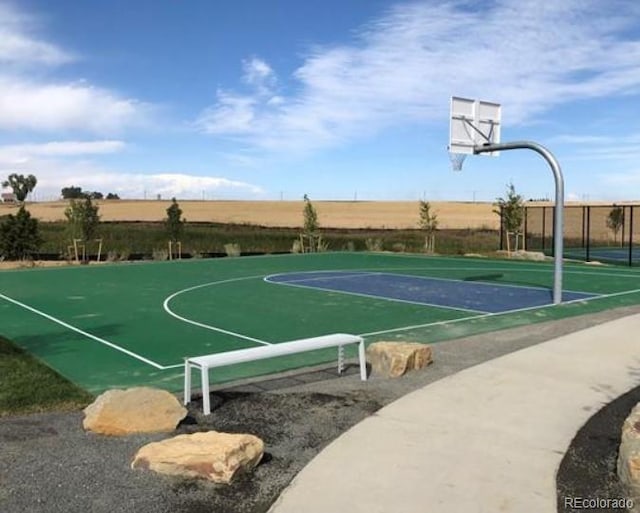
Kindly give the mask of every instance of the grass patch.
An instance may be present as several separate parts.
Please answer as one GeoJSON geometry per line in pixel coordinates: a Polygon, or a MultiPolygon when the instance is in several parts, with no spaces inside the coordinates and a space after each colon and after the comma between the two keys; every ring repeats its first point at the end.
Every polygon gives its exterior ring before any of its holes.
{"type": "Polygon", "coordinates": [[[0,336],[0,417],[9,415],[40,412],[46,411],[75,410],[82,408],[93,400],[92,396],[5,339],[0,336]]]}

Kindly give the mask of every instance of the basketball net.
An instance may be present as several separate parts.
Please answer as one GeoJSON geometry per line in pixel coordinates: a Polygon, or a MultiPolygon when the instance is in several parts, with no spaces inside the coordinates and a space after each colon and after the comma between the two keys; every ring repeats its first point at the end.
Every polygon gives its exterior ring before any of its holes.
{"type": "Polygon", "coordinates": [[[461,171],[464,162],[467,156],[467,153],[458,153],[449,151],[449,156],[451,164],[452,171],[461,171]]]}

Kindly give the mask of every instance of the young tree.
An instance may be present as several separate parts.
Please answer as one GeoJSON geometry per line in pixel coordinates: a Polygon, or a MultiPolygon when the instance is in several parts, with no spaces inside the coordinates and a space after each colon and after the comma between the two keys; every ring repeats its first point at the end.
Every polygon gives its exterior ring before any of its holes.
{"type": "Polygon", "coordinates": [[[30,174],[26,177],[21,174],[11,173],[6,181],[2,182],[2,187],[10,187],[12,190],[18,202],[22,203],[25,201],[28,194],[33,191],[37,183],[37,180],[35,176],[30,174]]]}
{"type": "Polygon", "coordinates": [[[0,222],[0,255],[10,260],[27,259],[37,252],[42,242],[39,232],[38,220],[32,217],[22,204],[16,215],[10,214],[0,222]]]}
{"type": "Polygon", "coordinates": [[[304,198],[304,211],[303,209],[304,224],[303,229],[305,234],[315,234],[319,227],[317,212],[316,211],[308,196],[305,193],[304,198]]]}
{"type": "Polygon", "coordinates": [[[419,216],[420,214],[419,223],[420,229],[425,232],[425,251],[429,253],[433,253],[435,249],[435,232],[437,231],[438,223],[437,215],[431,209],[430,203],[426,201],[420,200],[419,205],[419,216]]]}
{"type": "Polygon", "coordinates": [[[304,224],[303,225],[303,239],[307,239],[308,243],[309,251],[313,252],[317,250],[318,248],[319,237],[317,233],[319,228],[318,216],[316,211],[307,194],[305,194],[303,198],[304,202],[303,217],[304,224]]]}
{"type": "Polygon", "coordinates": [[[65,212],[72,238],[77,239],[81,239],[83,243],[95,238],[100,220],[99,211],[99,207],[93,204],[91,198],[87,196],[83,199],[72,199],[65,212]]]}
{"type": "MultiPolygon", "coordinates": [[[[606,222],[606,226],[613,232],[614,236],[614,244],[617,240],[617,236],[624,224],[624,211],[623,207],[614,204],[607,217],[606,222]]],[[[621,239],[621,245],[622,243],[622,237],[621,239]]]]}
{"type": "MultiPolygon", "coordinates": [[[[512,182],[507,185],[507,191],[506,198],[498,197],[494,206],[498,207],[492,211],[500,216],[504,229],[507,233],[507,239],[510,233],[518,234],[521,230],[524,218],[524,200],[522,195],[518,195],[512,182]]],[[[515,250],[518,249],[516,244],[515,250]]]]}
{"type": "Polygon", "coordinates": [[[183,231],[185,221],[182,217],[183,212],[178,203],[174,197],[170,206],[166,209],[167,217],[165,220],[165,225],[170,241],[174,243],[178,241],[183,231]]]}

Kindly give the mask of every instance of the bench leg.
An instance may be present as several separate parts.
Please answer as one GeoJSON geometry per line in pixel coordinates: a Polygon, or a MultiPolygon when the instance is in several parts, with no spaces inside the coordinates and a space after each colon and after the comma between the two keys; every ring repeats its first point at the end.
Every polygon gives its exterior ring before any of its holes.
{"type": "Polygon", "coordinates": [[[191,400],[191,367],[188,361],[189,360],[185,360],[184,379],[184,405],[190,404],[191,400]]]}
{"type": "Polygon", "coordinates": [[[210,406],[209,381],[209,367],[201,367],[202,394],[203,398],[203,411],[205,415],[209,415],[211,413],[210,406]]]}
{"type": "Polygon", "coordinates": [[[342,345],[338,346],[338,374],[342,374],[344,371],[344,348],[342,345]]]}
{"type": "Polygon", "coordinates": [[[364,339],[358,345],[359,360],[360,370],[360,376],[362,381],[366,381],[367,379],[366,356],[364,339]]]}

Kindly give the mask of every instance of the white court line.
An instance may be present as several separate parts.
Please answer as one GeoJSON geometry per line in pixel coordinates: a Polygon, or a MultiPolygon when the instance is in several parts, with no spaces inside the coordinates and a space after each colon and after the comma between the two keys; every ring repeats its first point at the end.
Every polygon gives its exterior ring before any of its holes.
{"type": "Polygon", "coordinates": [[[366,276],[373,276],[382,274],[385,272],[360,272],[342,271],[314,271],[296,272],[296,271],[284,273],[279,273],[270,275],[266,278],[272,278],[294,274],[294,275],[309,274],[314,274],[323,272],[332,273],[332,276],[319,276],[312,278],[305,278],[283,281],[275,281],[267,280],[269,283],[284,284],[326,280],[337,279],[343,279],[366,276]],[[339,272],[339,276],[335,274],[339,272]]]}
{"type": "MultiPolygon", "coordinates": [[[[425,306],[457,311],[479,313],[483,314],[488,312],[481,310],[469,309],[416,301],[406,300],[355,292],[339,290],[312,285],[308,286],[299,284],[294,282],[287,282],[269,281],[270,275],[263,278],[265,282],[273,284],[299,288],[303,288],[309,290],[319,290],[327,292],[332,292],[341,294],[350,295],[385,301],[403,303],[421,306],[425,306]]],[[[374,275],[385,274],[380,272],[366,274],[369,275],[374,275]]]]}
{"type": "Polygon", "coordinates": [[[634,290],[621,292],[572,300],[564,302],[559,305],[551,304],[529,307],[501,312],[489,313],[485,314],[435,322],[389,329],[373,332],[359,334],[358,336],[364,337],[390,333],[419,329],[433,326],[453,324],[455,323],[490,317],[495,317],[510,314],[565,305],[582,302],[591,301],[636,293],[640,293],[640,288],[634,290]]]}
{"type": "MultiPolygon", "coordinates": [[[[381,267],[365,269],[352,269],[332,270],[332,272],[344,271],[349,272],[382,272],[395,270],[402,271],[416,270],[441,271],[477,271],[481,272],[500,271],[504,272],[519,271],[541,273],[549,273],[551,269],[517,263],[503,265],[499,267],[488,267],[479,262],[481,266],[449,267],[440,267],[427,265],[411,268],[404,266],[395,268],[391,267],[385,268],[381,267]]],[[[183,363],[164,366],[106,340],[84,331],[5,295],[0,294],[0,298],[12,303],[84,336],[148,364],[160,370],[174,369],[183,367],[183,363]]],[[[171,315],[181,320],[204,328],[222,332],[240,338],[268,345],[269,343],[233,332],[196,322],[179,316],[168,309],[168,303],[179,294],[207,286],[251,279],[266,278],[263,274],[202,284],[184,289],[173,294],[164,300],[165,310],[171,315]]],[[[479,315],[419,325],[403,327],[363,334],[360,336],[370,336],[443,324],[448,324],[486,317],[514,313],[522,310],[493,313],[483,313],[479,315]]],[[[640,278],[640,274],[626,269],[610,269],[614,272],[602,272],[598,270],[589,271],[568,269],[565,267],[564,273],[589,276],[602,276],[632,278],[640,278]]],[[[452,261],[461,262],[458,258],[429,257],[406,255],[383,255],[392,258],[421,260],[425,264],[429,260],[452,261]]],[[[640,292],[640,289],[569,301],[562,304],[584,301],[588,301],[640,292]]],[[[527,308],[523,310],[532,310],[556,305],[527,308]]],[[[449,309],[441,305],[431,305],[440,308],[449,309]]],[[[50,271],[47,269],[35,269],[35,271],[50,271]]],[[[315,271],[301,271],[302,272],[319,272],[315,271]]],[[[275,257],[280,255],[269,255],[275,257]]]]}
{"type": "MultiPolygon", "coordinates": [[[[463,284],[477,284],[481,286],[495,287],[516,288],[520,289],[541,290],[551,292],[551,288],[541,286],[529,285],[521,285],[487,281],[481,280],[446,278],[427,276],[410,274],[406,274],[390,272],[382,272],[378,273],[370,273],[373,274],[387,274],[387,275],[438,281],[453,282],[463,284]]],[[[564,292],[589,295],[600,295],[581,291],[575,291],[562,288],[564,292]]]]}
{"type": "Polygon", "coordinates": [[[272,343],[238,333],[195,321],[179,315],[174,312],[170,309],[169,304],[174,298],[184,293],[210,286],[241,281],[246,280],[263,278],[265,275],[259,275],[255,276],[243,277],[210,282],[186,288],[176,292],[167,297],[163,303],[164,310],[170,315],[179,320],[203,328],[229,335],[234,337],[264,345],[272,345],[272,343]]]}
{"type": "MultiPolygon", "coordinates": [[[[458,267],[450,268],[446,267],[442,268],[427,266],[416,267],[412,269],[447,270],[489,270],[518,271],[525,270],[528,272],[553,272],[552,262],[541,262],[537,264],[533,264],[522,261],[503,261],[494,265],[502,265],[507,267],[496,268],[482,267],[458,267]],[[546,269],[540,269],[544,266],[546,269]]],[[[578,267],[583,268],[586,264],[566,262],[563,268],[563,274],[567,273],[585,275],[610,276],[620,277],[621,276],[640,278],[640,273],[627,269],[606,266],[606,269],[613,272],[605,273],[594,270],[594,271],[571,270],[578,267]]],[[[385,256],[391,259],[421,260],[425,262],[431,259],[437,261],[459,262],[464,259],[457,257],[430,256],[424,255],[404,255],[391,253],[378,256],[385,256]]],[[[491,259],[483,259],[463,258],[471,264],[485,262],[491,262],[491,259]]],[[[410,269],[405,267],[399,267],[398,270],[410,269]]]]}
{"type": "MultiPolygon", "coordinates": [[[[525,272],[551,274],[553,273],[553,267],[549,264],[543,263],[536,265],[514,262],[510,267],[507,261],[493,264],[497,267],[478,266],[452,266],[441,267],[426,265],[411,267],[404,266],[400,267],[382,267],[355,269],[349,268],[326,270],[326,272],[364,273],[369,272],[374,273],[378,272],[401,271],[444,271],[449,272],[453,271],[508,272],[525,272]]],[[[640,279],[640,272],[624,269],[608,268],[611,272],[603,272],[596,269],[592,270],[582,270],[580,269],[574,270],[566,265],[563,269],[563,274],[571,274],[589,276],[602,276],[622,278],[633,278],[640,279]]],[[[417,260],[421,259],[425,260],[430,258],[454,261],[456,258],[430,257],[424,257],[407,255],[403,257],[399,255],[390,254],[385,256],[396,258],[403,258],[417,260]]],[[[291,271],[297,274],[313,273],[324,272],[317,270],[310,271],[291,271]]],[[[276,276],[288,273],[277,273],[270,276],[276,276]]]]}
{"type": "Polygon", "coordinates": [[[62,326],[68,329],[123,353],[154,367],[161,370],[166,369],[163,366],[153,361],[106,340],[91,334],[54,317],[32,307],[9,297],[3,294],[0,294],[0,298],[5,300],[62,326]]]}

